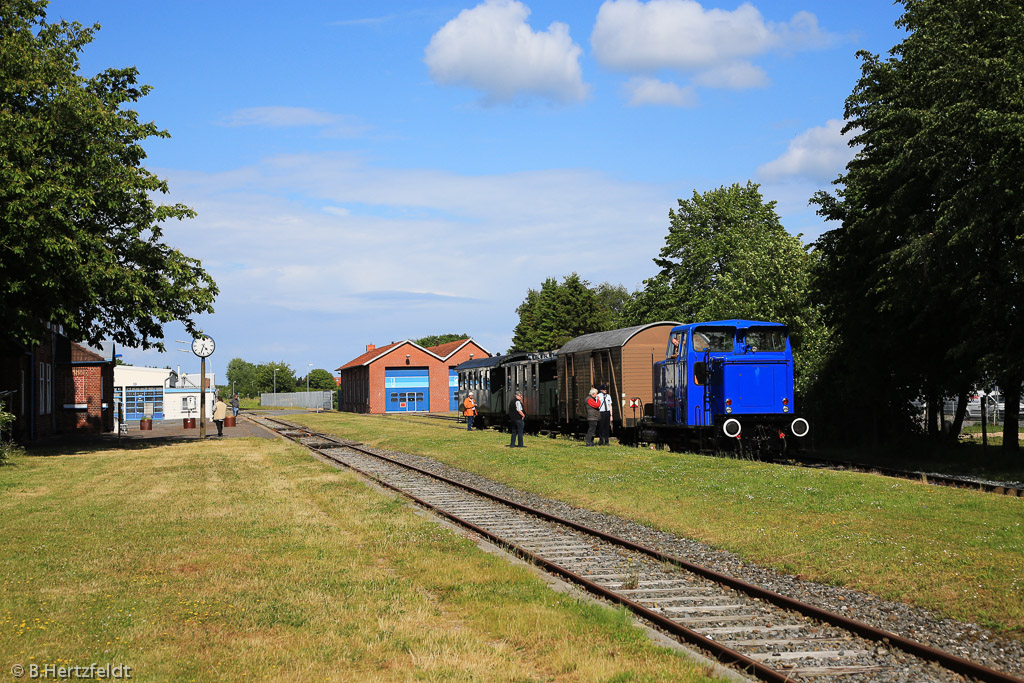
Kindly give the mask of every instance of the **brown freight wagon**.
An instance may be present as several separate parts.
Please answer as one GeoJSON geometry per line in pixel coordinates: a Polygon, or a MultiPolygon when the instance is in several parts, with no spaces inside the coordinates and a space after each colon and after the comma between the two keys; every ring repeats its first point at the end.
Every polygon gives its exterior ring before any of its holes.
{"type": "Polygon", "coordinates": [[[639,398],[643,406],[635,410],[637,420],[646,414],[653,415],[653,366],[656,361],[664,360],[671,330],[681,322],[662,321],[650,324],[584,335],[568,341],[557,353],[559,390],[558,415],[564,429],[575,431],[585,427],[586,414],[585,402],[591,388],[606,384],[613,399],[613,428],[635,427],[634,412],[630,405],[631,399],[639,398]]]}

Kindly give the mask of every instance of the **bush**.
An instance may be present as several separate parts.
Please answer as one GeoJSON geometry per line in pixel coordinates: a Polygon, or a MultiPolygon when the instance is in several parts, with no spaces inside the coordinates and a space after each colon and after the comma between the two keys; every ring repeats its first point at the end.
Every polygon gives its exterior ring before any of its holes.
{"type": "Polygon", "coordinates": [[[15,416],[7,412],[0,406],[0,466],[7,464],[11,456],[19,455],[23,453],[22,447],[13,441],[4,439],[4,433],[15,420],[15,416]]]}

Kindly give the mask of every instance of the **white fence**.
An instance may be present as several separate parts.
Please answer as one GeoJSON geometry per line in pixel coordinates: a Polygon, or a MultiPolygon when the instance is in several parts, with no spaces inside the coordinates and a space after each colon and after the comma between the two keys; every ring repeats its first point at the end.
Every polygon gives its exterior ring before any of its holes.
{"type": "Polygon", "coordinates": [[[262,393],[260,399],[261,407],[302,407],[319,410],[331,410],[333,406],[333,391],[311,391],[309,392],[281,393],[262,393]]]}

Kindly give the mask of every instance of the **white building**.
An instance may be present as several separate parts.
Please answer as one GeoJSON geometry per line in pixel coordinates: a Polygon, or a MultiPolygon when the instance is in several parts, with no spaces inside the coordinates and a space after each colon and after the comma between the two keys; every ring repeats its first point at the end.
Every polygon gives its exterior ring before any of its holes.
{"type": "MultiPolygon", "coordinates": [[[[121,415],[125,421],[138,420],[147,416],[157,420],[172,420],[188,417],[199,418],[200,378],[198,374],[178,373],[171,369],[119,365],[114,368],[114,391],[115,415],[121,415]]],[[[216,397],[214,373],[206,373],[206,413],[209,420],[216,397]]]]}

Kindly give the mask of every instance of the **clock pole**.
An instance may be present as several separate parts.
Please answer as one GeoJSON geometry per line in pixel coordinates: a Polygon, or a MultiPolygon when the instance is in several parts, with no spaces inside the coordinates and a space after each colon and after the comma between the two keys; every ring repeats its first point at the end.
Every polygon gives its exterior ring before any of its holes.
{"type": "Polygon", "coordinates": [[[200,408],[200,439],[205,440],[206,436],[206,423],[205,402],[206,393],[205,389],[206,379],[206,356],[201,357],[200,408]]]}

